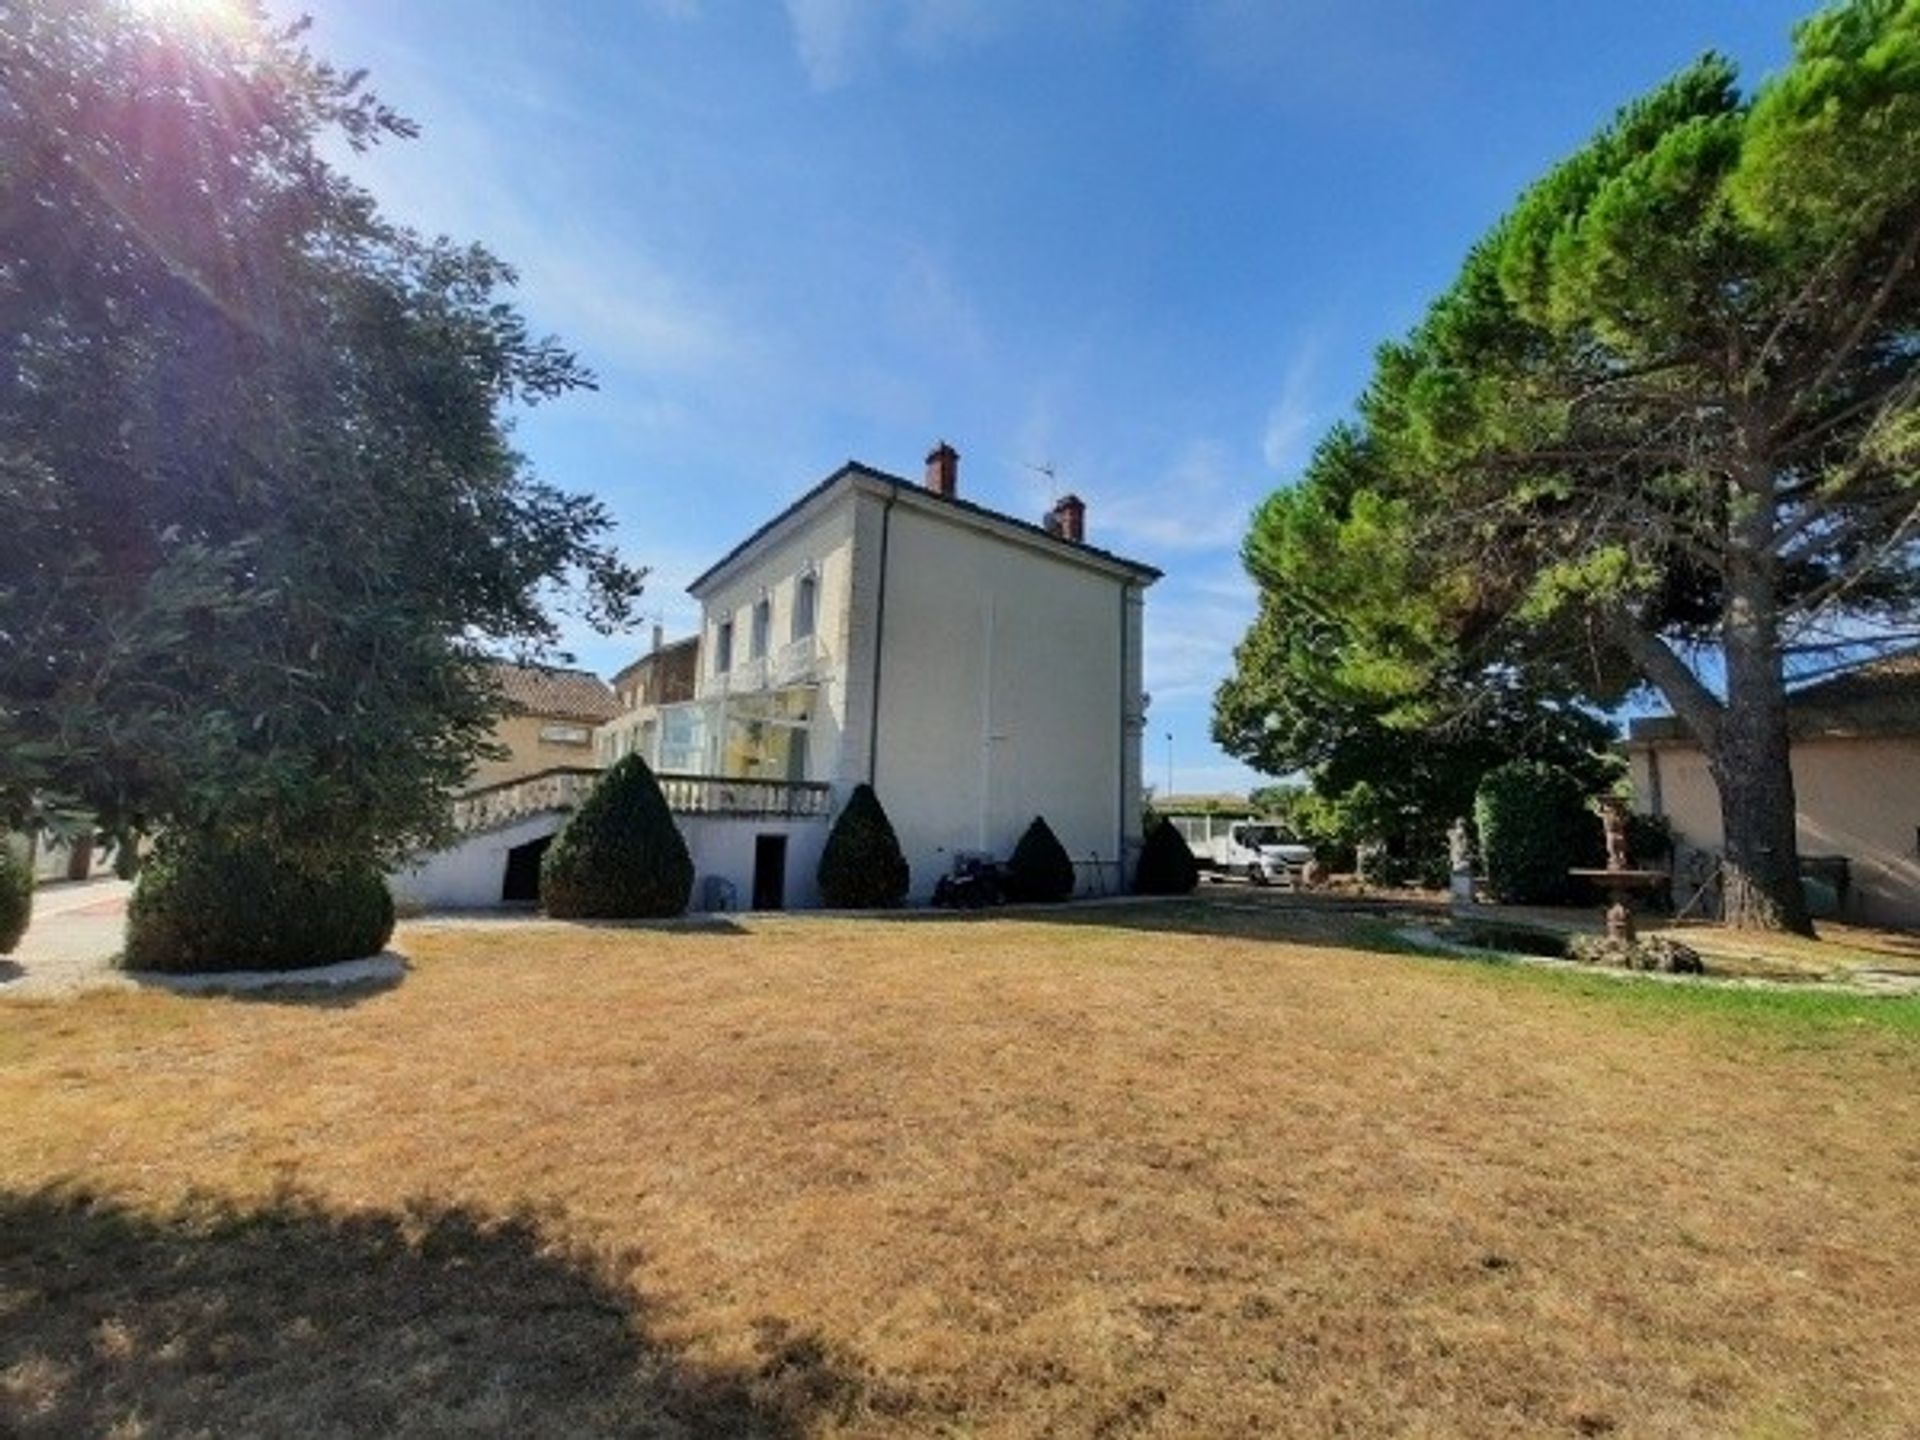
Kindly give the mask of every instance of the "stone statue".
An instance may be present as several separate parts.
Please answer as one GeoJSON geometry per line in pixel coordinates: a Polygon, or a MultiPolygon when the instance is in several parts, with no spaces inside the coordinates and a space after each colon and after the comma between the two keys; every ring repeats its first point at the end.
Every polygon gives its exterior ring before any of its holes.
{"type": "Polygon", "coordinates": [[[1473,878],[1474,857],[1472,840],[1465,817],[1459,817],[1454,821],[1447,834],[1451,871],[1449,893],[1450,906],[1456,911],[1470,908],[1475,902],[1473,878]]]}
{"type": "Polygon", "coordinates": [[[1629,868],[1627,845],[1627,808],[1625,802],[1617,797],[1610,796],[1601,800],[1599,808],[1602,821],[1606,855],[1606,869],[1619,871],[1629,868]]]}
{"type": "Polygon", "coordinates": [[[1471,872],[1474,860],[1472,840],[1466,820],[1462,817],[1455,819],[1447,834],[1451,871],[1455,873],[1471,872]]]}

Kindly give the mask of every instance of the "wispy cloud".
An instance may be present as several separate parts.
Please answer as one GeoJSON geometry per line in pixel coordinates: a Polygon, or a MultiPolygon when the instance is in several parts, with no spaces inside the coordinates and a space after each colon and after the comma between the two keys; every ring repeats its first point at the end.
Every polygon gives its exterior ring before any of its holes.
{"type": "Polygon", "coordinates": [[[1294,471],[1305,461],[1319,421],[1316,390],[1318,365],[1317,347],[1308,346],[1297,355],[1283,377],[1278,397],[1267,414],[1261,441],[1262,456],[1270,470],[1284,474],[1294,471]]]}
{"type": "Polygon", "coordinates": [[[1089,487],[1090,523],[1102,533],[1151,552],[1208,550],[1238,546],[1254,497],[1230,451],[1218,442],[1203,440],[1188,444],[1163,472],[1134,488],[1089,487]]]}
{"type": "Polygon", "coordinates": [[[1232,669],[1232,650],[1244,634],[1257,608],[1253,588],[1234,566],[1162,582],[1150,592],[1145,654],[1146,685],[1158,704],[1209,698],[1232,669]]]}
{"type": "Polygon", "coordinates": [[[979,311],[947,264],[925,249],[914,249],[896,276],[889,296],[889,319],[904,340],[928,354],[949,359],[979,360],[988,352],[987,331],[979,311]]]}
{"type": "Polygon", "coordinates": [[[869,56],[890,46],[924,60],[939,59],[959,47],[977,44],[997,33],[1016,10],[1001,0],[784,0],[796,53],[812,87],[819,92],[837,89],[855,80],[869,56]]]}
{"type": "Polygon", "coordinates": [[[852,76],[865,29],[862,0],[784,0],[798,58],[814,89],[824,91],[844,85],[852,76]]]}

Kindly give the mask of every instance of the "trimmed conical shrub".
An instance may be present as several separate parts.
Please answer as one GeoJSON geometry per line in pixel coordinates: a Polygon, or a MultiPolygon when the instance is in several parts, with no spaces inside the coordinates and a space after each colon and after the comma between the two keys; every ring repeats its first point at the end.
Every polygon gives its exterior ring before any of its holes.
{"type": "Polygon", "coordinates": [[[1011,898],[1017,901],[1048,903],[1064,900],[1073,893],[1076,883],[1074,868],[1068,853],[1043,818],[1036,816],[1016,846],[1008,863],[1008,888],[1011,898]]]}
{"type": "Polygon", "coordinates": [[[638,754],[625,757],[608,770],[555,839],[543,858],[540,886],[542,906],[549,915],[567,918],[665,918],[685,913],[694,880],[693,862],[654,775],[638,754]]]}
{"type": "Polygon", "coordinates": [[[910,885],[910,871],[896,834],[872,786],[864,783],[857,785],[831,827],[816,873],[822,904],[828,908],[863,909],[894,907],[903,901],[910,885]]]}
{"type": "Polygon", "coordinates": [[[1145,895],[1177,895],[1190,893],[1198,884],[1199,872],[1196,860],[1183,836],[1170,820],[1161,818],[1148,833],[1137,865],[1134,887],[1135,893],[1145,895]]]}
{"type": "Polygon", "coordinates": [[[0,832],[0,955],[10,954],[25,933],[31,917],[33,890],[33,873],[26,845],[16,837],[0,832]]]}
{"type": "Polygon", "coordinates": [[[233,845],[212,836],[175,832],[165,835],[145,864],[129,905],[123,962],[128,969],[175,973],[296,969],[367,957],[382,951],[394,927],[394,908],[382,874],[370,861],[316,865],[277,856],[259,845],[233,845]]]}

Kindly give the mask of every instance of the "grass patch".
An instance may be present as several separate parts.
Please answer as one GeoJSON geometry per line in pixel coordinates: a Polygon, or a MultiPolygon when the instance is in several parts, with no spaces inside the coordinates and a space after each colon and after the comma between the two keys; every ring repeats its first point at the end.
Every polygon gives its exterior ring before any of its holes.
{"type": "Polygon", "coordinates": [[[704,1435],[1920,1434],[1920,1336],[1907,1321],[1920,1283],[1920,1233],[1901,1223],[1920,1176],[1920,1053],[1911,1003],[1616,981],[1553,969],[1383,957],[1393,922],[1253,903],[1120,906],[910,922],[747,919],[728,931],[531,924],[403,929],[408,981],[347,1009],[124,993],[0,1013],[0,1432],[33,1434],[347,1431],[704,1435]]]}

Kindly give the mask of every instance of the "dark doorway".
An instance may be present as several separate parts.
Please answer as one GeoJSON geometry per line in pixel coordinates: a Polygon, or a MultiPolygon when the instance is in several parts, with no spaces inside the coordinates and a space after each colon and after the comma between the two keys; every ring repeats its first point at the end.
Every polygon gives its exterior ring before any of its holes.
{"type": "Polygon", "coordinates": [[[501,897],[503,902],[537,902],[541,896],[539,888],[541,863],[553,837],[546,836],[509,849],[501,897]]]}
{"type": "Polygon", "coordinates": [[[755,840],[755,854],[752,899],[752,908],[756,910],[776,910],[784,908],[787,837],[783,835],[758,835],[755,840]]]}

